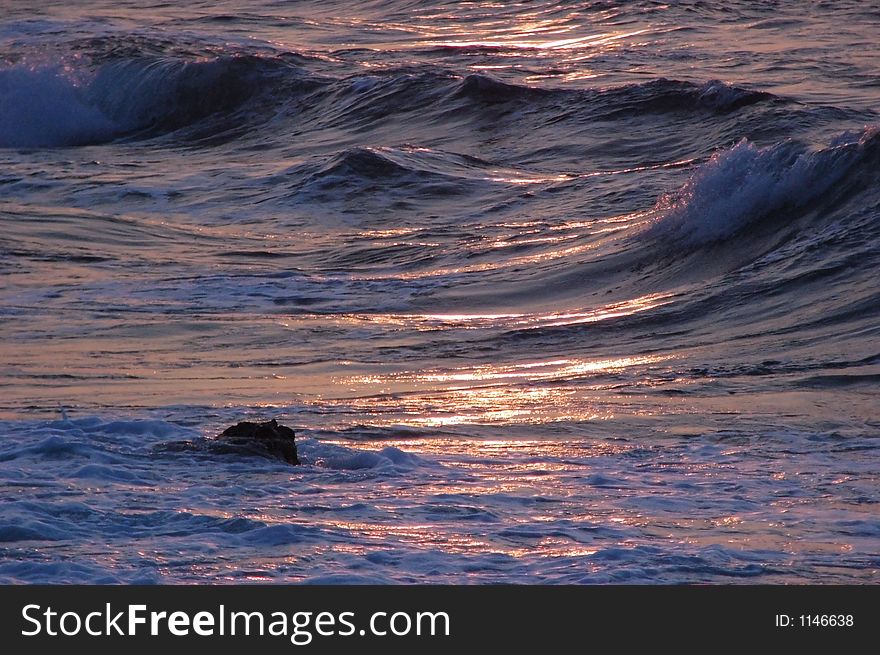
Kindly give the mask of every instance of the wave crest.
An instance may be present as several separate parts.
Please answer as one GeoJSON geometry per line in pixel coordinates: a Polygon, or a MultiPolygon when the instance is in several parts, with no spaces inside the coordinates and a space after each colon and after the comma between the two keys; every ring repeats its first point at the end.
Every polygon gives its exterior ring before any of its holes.
{"type": "Polygon", "coordinates": [[[675,192],[661,196],[654,208],[656,218],[650,230],[651,234],[691,246],[696,246],[724,240],[765,218],[786,215],[790,212],[850,191],[861,180],[860,171],[871,172],[870,159],[880,153],[880,127],[871,127],[858,134],[845,133],[833,141],[829,147],[813,152],[793,140],[762,149],[744,139],[731,148],[718,152],[693,172],[685,184],[675,192]]]}

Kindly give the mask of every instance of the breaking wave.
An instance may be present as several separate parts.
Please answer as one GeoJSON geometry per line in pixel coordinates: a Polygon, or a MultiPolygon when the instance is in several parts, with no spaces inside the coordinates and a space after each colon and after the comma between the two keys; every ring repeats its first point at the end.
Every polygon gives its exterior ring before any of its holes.
{"type": "Polygon", "coordinates": [[[866,176],[876,175],[876,163],[880,149],[880,129],[871,126],[859,134],[844,133],[824,149],[811,150],[793,140],[762,149],[744,139],[731,148],[718,152],[696,169],[686,183],[677,191],[662,196],[654,207],[658,217],[650,231],[655,235],[693,246],[721,241],[766,219],[791,218],[792,212],[816,210],[817,203],[827,204],[863,188],[866,176]]]}

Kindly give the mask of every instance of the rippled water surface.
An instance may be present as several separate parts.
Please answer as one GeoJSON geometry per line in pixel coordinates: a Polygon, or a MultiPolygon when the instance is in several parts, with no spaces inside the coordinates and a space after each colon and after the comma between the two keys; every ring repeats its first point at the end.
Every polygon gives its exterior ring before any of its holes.
{"type": "Polygon", "coordinates": [[[710,583],[876,582],[880,576],[880,287],[879,11],[863,2],[335,2],[45,2],[0,1],[0,580],[7,582],[377,582],[710,583]],[[258,458],[168,451],[169,441],[206,439],[245,418],[277,418],[296,429],[303,467],[258,458]]]}

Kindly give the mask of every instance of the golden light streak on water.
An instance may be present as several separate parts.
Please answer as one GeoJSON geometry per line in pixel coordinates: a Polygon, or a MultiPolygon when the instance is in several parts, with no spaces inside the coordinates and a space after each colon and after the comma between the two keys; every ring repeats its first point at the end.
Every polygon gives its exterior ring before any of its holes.
{"type": "Polygon", "coordinates": [[[451,40],[428,42],[427,45],[443,47],[488,47],[518,49],[553,50],[564,50],[581,49],[587,47],[595,50],[597,54],[621,47],[619,42],[627,38],[640,35],[650,31],[645,29],[617,32],[607,32],[575,38],[546,40],[535,38],[551,28],[547,25],[537,23],[522,25],[519,31],[510,37],[492,38],[477,40],[451,40]]]}
{"type": "Polygon", "coordinates": [[[450,372],[433,372],[412,374],[404,373],[399,375],[399,379],[409,379],[428,382],[471,382],[522,379],[535,380],[570,379],[594,373],[616,371],[633,366],[654,363],[665,359],[660,356],[645,356],[641,357],[624,357],[616,359],[595,361],[574,359],[562,359],[503,366],[487,365],[470,368],[456,369],[450,372]]]}
{"type": "Polygon", "coordinates": [[[498,327],[506,329],[532,329],[598,322],[609,319],[628,316],[658,308],[669,303],[674,296],[674,293],[652,293],[628,300],[607,305],[597,309],[586,309],[578,311],[538,313],[485,313],[387,314],[347,314],[340,320],[363,321],[418,329],[423,328],[428,329],[457,327],[467,329],[498,327]]]}
{"type": "MultiPolygon", "coordinates": [[[[445,370],[407,371],[350,377],[340,382],[366,391],[370,386],[381,388],[382,393],[408,393],[403,412],[391,419],[376,417],[378,421],[401,426],[438,427],[472,424],[539,424],[551,422],[604,420],[614,416],[607,408],[599,408],[583,397],[583,389],[578,390],[568,385],[572,380],[613,373],[631,367],[651,365],[669,358],[659,355],[600,360],[586,360],[567,358],[514,364],[484,365],[445,370]]],[[[376,398],[369,395],[347,401],[367,411],[376,403],[376,398]]]]}

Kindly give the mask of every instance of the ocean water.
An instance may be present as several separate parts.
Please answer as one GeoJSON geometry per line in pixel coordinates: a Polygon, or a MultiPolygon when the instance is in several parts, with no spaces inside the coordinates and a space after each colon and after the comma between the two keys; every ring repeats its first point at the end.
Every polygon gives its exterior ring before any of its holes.
{"type": "Polygon", "coordinates": [[[777,2],[530,1],[518,2],[216,0],[190,3],[2,0],[0,15],[0,582],[758,583],[867,583],[880,581],[880,114],[880,10],[859,1],[777,2]],[[236,421],[273,418],[296,428],[302,464],[163,450],[170,441],[208,439],[236,421]]]}

